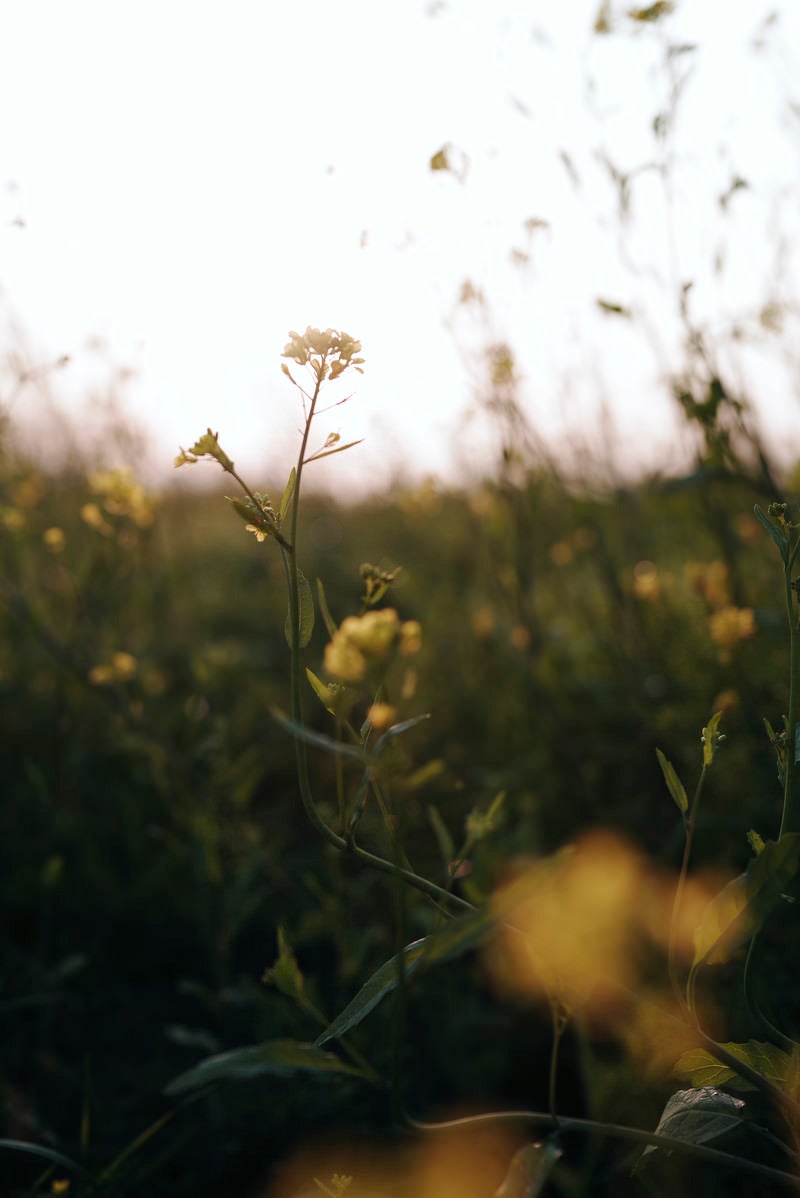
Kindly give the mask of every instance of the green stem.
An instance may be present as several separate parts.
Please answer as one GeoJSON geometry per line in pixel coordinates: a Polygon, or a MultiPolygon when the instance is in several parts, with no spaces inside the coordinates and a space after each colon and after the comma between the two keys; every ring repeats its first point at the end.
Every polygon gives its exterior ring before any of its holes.
{"type": "Polygon", "coordinates": [[[550,1005],[553,1035],[550,1060],[548,1084],[548,1107],[554,1126],[558,1129],[560,1125],[557,1109],[557,1078],[560,1043],[567,1025],[567,1020],[558,1003],[551,999],[550,1005]]]}
{"type": "Polygon", "coordinates": [[[687,1002],[678,980],[675,961],[678,920],[683,899],[692,849],[698,807],[708,767],[703,764],[685,824],[685,839],[683,856],[671,914],[668,944],[668,971],[673,990],[680,1005],[685,1009],[687,1002]]]}
{"type": "MultiPolygon", "coordinates": [[[[412,871],[371,853],[335,832],[324,820],[314,800],[310,782],[306,744],[301,738],[295,737],[296,766],[301,797],[305,811],[312,825],[323,838],[340,851],[348,852],[364,865],[397,878],[432,898],[468,910],[474,909],[473,905],[412,871]]],[[[298,723],[304,723],[301,682],[300,612],[297,540],[298,518],[303,468],[309,436],[321,385],[319,378],[311,397],[296,467],[296,473],[290,520],[290,547],[281,544],[281,550],[289,598],[290,652],[291,659],[290,678],[292,717],[298,723]]]]}
{"type": "Polygon", "coordinates": [[[424,1122],[406,1116],[410,1125],[419,1130],[429,1132],[466,1130],[472,1127],[502,1123],[526,1123],[538,1126],[552,1126],[562,1130],[584,1131],[593,1135],[598,1134],[661,1148],[667,1151],[696,1158],[744,1173],[755,1174],[800,1192],[800,1179],[795,1175],[736,1155],[678,1139],[622,1125],[577,1118],[560,1116],[557,1124],[549,1112],[510,1110],[438,1122],[424,1122]]]}
{"type": "Polygon", "coordinates": [[[283,536],[274,520],[269,517],[250,488],[234,468],[230,465],[227,469],[239,484],[254,506],[256,512],[260,513],[270,526],[271,533],[279,543],[283,551],[290,554],[293,552],[293,546],[283,536]]]}
{"type": "Polygon", "coordinates": [[[800,633],[796,610],[796,595],[792,584],[791,571],[795,553],[791,554],[785,570],[785,593],[790,636],[790,659],[789,708],[786,725],[786,737],[784,767],[785,778],[783,811],[779,837],[792,833],[800,832],[800,771],[797,767],[798,743],[798,725],[800,721],[800,633]]]}

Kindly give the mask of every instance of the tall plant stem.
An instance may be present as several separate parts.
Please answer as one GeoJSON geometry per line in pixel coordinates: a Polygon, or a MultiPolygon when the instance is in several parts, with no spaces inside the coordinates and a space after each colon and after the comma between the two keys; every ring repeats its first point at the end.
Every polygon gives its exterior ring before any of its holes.
{"type": "MultiPolygon", "coordinates": [[[[296,766],[301,797],[305,811],[313,827],[329,843],[342,852],[347,852],[368,867],[391,875],[448,907],[455,906],[467,910],[474,909],[473,905],[418,874],[393,862],[373,854],[340,835],[326,823],[315,802],[310,782],[306,744],[299,737],[295,737],[296,766]]],[[[318,379],[310,399],[297,463],[290,519],[290,548],[280,545],[289,598],[289,637],[291,661],[290,674],[291,707],[293,719],[299,724],[304,724],[301,681],[300,596],[297,541],[298,537],[298,519],[303,469],[310,432],[322,381],[318,379]]]]}
{"type": "MultiPolygon", "coordinates": [[[[729,1168],[738,1173],[745,1173],[765,1178],[796,1192],[800,1192],[800,1178],[793,1174],[726,1152],[684,1140],[644,1131],[633,1127],[578,1118],[559,1116],[558,1129],[566,1131],[581,1131],[594,1136],[600,1135],[655,1147],[729,1168]]],[[[469,1130],[475,1127],[506,1123],[556,1127],[551,1112],[520,1110],[509,1110],[437,1122],[422,1121],[406,1116],[408,1123],[418,1130],[429,1132],[469,1130]]]]}
{"type": "Polygon", "coordinates": [[[789,707],[785,731],[786,735],[784,766],[784,798],[780,836],[790,833],[800,832],[800,772],[797,759],[800,742],[798,735],[798,725],[800,721],[800,629],[798,625],[796,592],[792,582],[791,573],[799,542],[795,542],[785,567],[785,590],[790,639],[789,707]]]}
{"type": "Polygon", "coordinates": [[[668,971],[673,990],[680,1005],[685,1008],[687,1004],[678,979],[675,963],[678,921],[688,874],[688,870],[692,851],[697,811],[708,767],[704,762],[685,822],[685,839],[683,856],[671,914],[668,944],[668,971]]]}

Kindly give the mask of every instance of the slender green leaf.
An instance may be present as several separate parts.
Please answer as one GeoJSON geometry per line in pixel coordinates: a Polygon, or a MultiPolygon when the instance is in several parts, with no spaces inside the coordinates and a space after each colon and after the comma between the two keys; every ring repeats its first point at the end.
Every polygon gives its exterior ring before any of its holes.
{"type": "MultiPolygon", "coordinates": [[[[755,1088],[750,1081],[742,1077],[731,1067],[719,1062],[708,1050],[696,1048],[683,1053],[674,1067],[675,1074],[695,1086],[706,1087],[729,1085],[742,1090],[751,1090],[755,1088]]],[[[721,1046],[745,1064],[750,1066],[778,1087],[783,1087],[794,1074],[795,1067],[792,1055],[769,1043],[753,1041],[742,1043],[726,1043],[721,1046]]]]}
{"type": "MultiPolygon", "coordinates": [[[[399,953],[383,964],[364,984],[351,1001],[318,1038],[315,1042],[318,1047],[335,1038],[340,1037],[356,1026],[388,995],[396,988],[398,981],[399,953]]],[[[429,938],[422,938],[406,946],[402,951],[404,955],[404,974],[407,980],[412,976],[424,958],[429,938]]]]}
{"type": "Polygon", "coordinates": [[[669,792],[679,809],[682,815],[686,815],[688,808],[688,798],[684,787],[671,763],[659,748],[656,748],[656,755],[669,792]]]}
{"type": "Polygon", "coordinates": [[[310,669],[306,668],[306,676],[312,688],[317,696],[330,714],[336,715],[334,703],[336,697],[340,692],[341,687],[337,684],[326,684],[316,675],[310,669]]]}
{"type": "Polygon", "coordinates": [[[301,1003],[305,1000],[305,982],[297,960],[281,926],[278,926],[277,932],[279,955],[274,965],[266,970],[262,978],[263,983],[273,985],[284,995],[301,1003]]]}
{"type": "Polygon", "coordinates": [[[331,455],[343,452],[348,449],[362,443],[363,438],[358,440],[328,449],[324,449],[316,453],[309,457],[304,459],[304,465],[314,461],[318,461],[331,455]]]}
{"type": "Polygon", "coordinates": [[[294,466],[291,471],[279,505],[279,520],[283,521],[287,512],[295,489],[296,477],[296,471],[294,466]]]}
{"type": "Polygon", "coordinates": [[[430,713],[425,713],[418,716],[407,719],[390,727],[379,739],[375,745],[375,752],[376,756],[379,754],[388,740],[393,739],[430,718],[430,713]]]}
{"type": "Polygon", "coordinates": [[[65,1169],[76,1175],[86,1176],[86,1170],[78,1163],[61,1153],[44,1145],[3,1137],[0,1141],[0,1150],[29,1154],[48,1161],[65,1169]]]}
{"type": "Polygon", "coordinates": [[[353,758],[363,765],[368,763],[369,757],[361,747],[338,741],[322,733],[316,732],[274,708],[270,710],[274,719],[296,737],[314,746],[339,755],[353,758]]]}
{"type": "MultiPolygon", "coordinates": [[[[497,912],[487,905],[449,921],[441,930],[408,945],[404,950],[404,976],[409,979],[421,966],[428,966],[437,962],[452,959],[474,948],[496,921],[497,912]]],[[[387,996],[396,988],[398,981],[399,953],[382,965],[362,987],[351,1001],[316,1041],[317,1046],[343,1035],[358,1024],[387,996]]]]}
{"type": "Polygon", "coordinates": [[[723,963],[728,960],[737,947],[746,941],[762,924],[767,915],[779,901],[797,872],[800,861],[800,833],[784,835],[779,842],[767,842],[760,853],[751,860],[745,873],[735,878],[711,900],[695,933],[695,951],[692,973],[702,965],[723,963]]]}
{"type": "Polygon", "coordinates": [[[500,791],[491,801],[488,810],[482,811],[476,807],[467,815],[465,823],[465,837],[466,851],[470,850],[478,843],[495,830],[506,795],[506,791],[500,791]]]}
{"type": "Polygon", "coordinates": [[[322,581],[318,577],[317,582],[317,595],[320,612],[328,634],[332,639],[337,630],[337,626],[332,617],[330,612],[324,587],[322,581]]]}
{"type": "Polygon", "coordinates": [[[722,711],[717,711],[711,718],[708,724],[703,730],[702,738],[703,748],[703,764],[707,767],[712,764],[720,739],[718,731],[719,725],[722,715],[722,711]]]}
{"type": "Polygon", "coordinates": [[[769,533],[777,547],[784,563],[788,563],[788,552],[789,550],[788,539],[782,530],[766,515],[757,503],[754,507],[754,513],[756,517],[762,525],[769,533]]]}
{"type": "Polygon", "coordinates": [[[451,836],[438,810],[433,804],[429,804],[427,808],[428,817],[435,835],[445,868],[448,869],[455,856],[455,847],[451,836]]]}
{"type": "Polygon", "coordinates": [[[316,1045],[289,1040],[274,1040],[260,1044],[236,1049],[210,1057],[177,1077],[164,1089],[168,1096],[180,1095],[210,1084],[226,1081],[240,1081],[268,1075],[287,1077],[300,1072],[322,1075],[341,1074],[353,1076],[365,1076],[361,1070],[342,1061],[333,1054],[323,1051],[316,1045]]]}
{"type": "MultiPolygon", "coordinates": [[[[299,626],[299,644],[300,648],[306,647],[310,640],[314,626],[315,618],[313,598],[310,585],[302,572],[298,571],[299,626]]],[[[287,643],[291,648],[291,626],[290,613],[287,612],[285,624],[285,635],[287,643]]]]}

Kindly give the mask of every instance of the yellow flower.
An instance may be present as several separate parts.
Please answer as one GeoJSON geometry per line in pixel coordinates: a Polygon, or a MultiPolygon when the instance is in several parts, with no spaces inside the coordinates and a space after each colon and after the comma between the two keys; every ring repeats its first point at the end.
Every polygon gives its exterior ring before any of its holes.
{"type": "Polygon", "coordinates": [[[332,640],[326,647],[324,653],[324,667],[327,674],[344,682],[358,682],[362,680],[366,672],[366,657],[341,634],[341,630],[337,630],[332,640]]]}
{"type": "Polygon", "coordinates": [[[5,507],[0,510],[0,519],[6,529],[12,532],[22,531],[26,525],[26,520],[23,512],[11,507],[5,507]]]}
{"type": "Polygon", "coordinates": [[[386,663],[393,651],[398,648],[403,655],[410,655],[417,652],[421,645],[421,627],[417,621],[408,621],[401,625],[397,612],[391,608],[367,611],[363,616],[349,617],[344,620],[325,649],[324,662],[326,673],[344,682],[357,682],[363,680],[370,665],[386,663]]]}
{"type": "Polygon", "coordinates": [[[731,648],[741,640],[751,637],[755,634],[756,627],[754,614],[752,608],[741,608],[729,605],[713,613],[709,619],[709,629],[712,640],[721,647],[724,652],[729,652],[731,648]]]}
{"type": "Polygon", "coordinates": [[[113,528],[105,519],[99,507],[96,503],[86,503],[81,509],[80,516],[85,523],[103,536],[111,536],[113,533],[113,528]]]}
{"type": "Polygon", "coordinates": [[[414,655],[420,651],[422,644],[422,629],[420,623],[414,619],[403,623],[400,629],[400,651],[403,656],[410,656],[414,655]]]}
{"type": "Polygon", "coordinates": [[[135,676],[138,667],[136,659],[132,654],[124,651],[118,651],[113,653],[109,662],[96,665],[89,671],[88,678],[93,685],[99,686],[128,681],[135,676]]]}
{"type": "Polygon", "coordinates": [[[378,731],[382,731],[391,726],[396,720],[397,713],[396,708],[389,704],[385,703],[376,703],[371,705],[367,712],[367,717],[373,727],[378,731]]]}
{"type": "Polygon", "coordinates": [[[66,540],[64,532],[60,527],[53,526],[45,530],[42,537],[43,541],[47,547],[52,553],[57,554],[63,552],[66,540]]]}
{"type": "Polygon", "coordinates": [[[129,470],[118,469],[93,474],[89,479],[90,488],[95,495],[103,497],[103,506],[109,514],[129,517],[138,527],[143,528],[152,524],[154,517],[153,507],[143,488],[134,478],[129,470]]]}
{"type": "Polygon", "coordinates": [[[649,561],[640,561],[634,568],[633,590],[636,597],[646,601],[654,601],[660,598],[662,589],[655,564],[649,561]]]}

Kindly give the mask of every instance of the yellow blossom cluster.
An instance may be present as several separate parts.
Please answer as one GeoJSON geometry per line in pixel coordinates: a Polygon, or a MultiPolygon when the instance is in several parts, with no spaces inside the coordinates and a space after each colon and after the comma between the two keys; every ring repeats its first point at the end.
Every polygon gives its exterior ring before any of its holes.
{"type": "Polygon", "coordinates": [[[61,527],[53,526],[46,529],[42,535],[42,539],[45,545],[51,553],[56,554],[62,553],[65,547],[66,541],[65,533],[61,527]]]}
{"type": "Polygon", "coordinates": [[[124,651],[118,651],[112,654],[108,662],[96,665],[89,672],[88,677],[90,684],[100,686],[129,681],[137,673],[137,661],[133,655],[124,651]]]}
{"type": "Polygon", "coordinates": [[[687,579],[692,589],[705,600],[709,607],[716,609],[724,608],[730,604],[729,572],[727,566],[721,561],[715,560],[709,563],[690,562],[686,568],[687,579]]]}
{"type": "Polygon", "coordinates": [[[709,619],[709,630],[711,638],[720,648],[722,661],[729,661],[732,648],[742,640],[752,637],[756,631],[755,617],[752,608],[742,608],[732,605],[728,605],[713,613],[709,619]]]}
{"type": "Polygon", "coordinates": [[[633,570],[633,592],[637,598],[647,601],[657,601],[661,596],[663,588],[656,565],[650,561],[644,560],[637,563],[633,570]]]}
{"type": "Polygon", "coordinates": [[[152,500],[147,496],[142,486],[134,478],[130,470],[124,468],[95,473],[89,477],[89,483],[92,493],[99,498],[105,512],[111,515],[128,517],[138,528],[149,527],[154,521],[154,512],[152,500]]]}
{"type": "Polygon", "coordinates": [[[345,683],[357,683],[366,678],[370,666],[387,664],[395,650],[403,656],[411,656],[421,649],[421,626],[416,620],[401,622],[395,609],[370,610],[360,617],[349,617],[344,620],[325,649],[324,662],[326,674],[345,683]]]}

